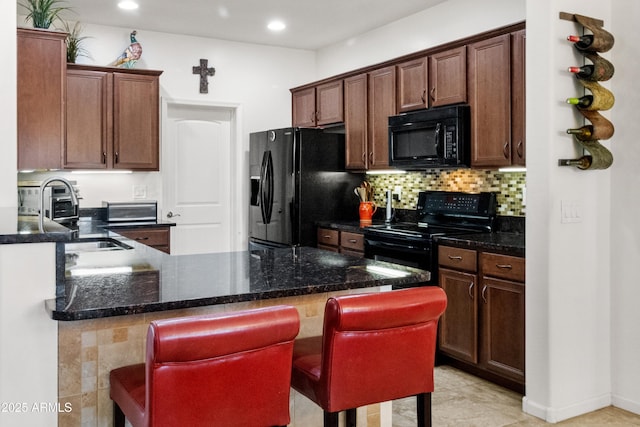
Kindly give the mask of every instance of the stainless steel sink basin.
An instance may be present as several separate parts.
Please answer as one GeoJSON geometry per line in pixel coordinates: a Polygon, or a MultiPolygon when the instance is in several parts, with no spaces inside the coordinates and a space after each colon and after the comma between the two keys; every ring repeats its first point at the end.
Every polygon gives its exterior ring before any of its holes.
{"type": "Polygon", "coordinates": [[[104,251],[127,250],[132,249],[132,247],[112,238],[97,238],[95,239],[89,239],[85,240],[83,239],[73,242],[65,243],[65,252],[89,252],[104,251]]]}

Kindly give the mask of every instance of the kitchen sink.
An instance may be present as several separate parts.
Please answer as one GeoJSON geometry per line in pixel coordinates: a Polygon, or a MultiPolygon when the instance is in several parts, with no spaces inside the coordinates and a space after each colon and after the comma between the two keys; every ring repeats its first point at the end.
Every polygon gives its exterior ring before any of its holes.
{"type": "Polygon", "coordinates": [[[65,243],[65,252],[87,252],[106,251],[127,250],[132,249],[132,247],[112,238],[95,238],[93,239],[81,239],[74,242],[65,243]]]}

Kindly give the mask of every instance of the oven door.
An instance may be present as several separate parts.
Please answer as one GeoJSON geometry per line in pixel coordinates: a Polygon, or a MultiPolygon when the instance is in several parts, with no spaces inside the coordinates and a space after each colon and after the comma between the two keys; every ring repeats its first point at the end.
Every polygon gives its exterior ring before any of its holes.
{"type": "Polygon", "coordinates": [[[389,262],[430,271],[431,273],[431,279],[428,284],[436,283],[436,277],[437,273],[434,269],[433,255],[430,242],[421,241],[416,243],[406,239],[381,238],[371,237],[365,236],[365,257],[379,261],[389,262]]]}

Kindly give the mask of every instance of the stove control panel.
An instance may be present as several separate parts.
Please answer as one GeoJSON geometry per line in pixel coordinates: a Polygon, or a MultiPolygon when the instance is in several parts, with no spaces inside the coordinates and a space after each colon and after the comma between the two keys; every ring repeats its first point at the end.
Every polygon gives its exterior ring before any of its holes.
{"type": "Polygon", "coordinates": [[[447,192],[445,191],[426,191],[420,193],[417,208],[420,215],[431,215],[438,214],[463,215],[487,217],[491,217],[495,216],[497,206],[495,193],[486,192],[480,193],[447,192]]]}

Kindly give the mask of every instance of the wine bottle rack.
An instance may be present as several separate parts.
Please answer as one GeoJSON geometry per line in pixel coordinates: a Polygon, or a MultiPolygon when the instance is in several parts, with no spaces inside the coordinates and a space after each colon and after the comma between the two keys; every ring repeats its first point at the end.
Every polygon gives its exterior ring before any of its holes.
{"type": "Polygon", "coordinates": [[[614,133],[614,125],[598,112],[608,110],[615,104],[615,98],[612,92],[602,86],[599,82],[609,80],[614,74],[614,67],[609,61],[601,57],[600,53],[610,50],[614,43],[614,38],[611,33],[603,29],[604,21],[582,15],[560,12],[560,19],[576,22],[592,33],[577,39],[574,46],[577,51],[590,61],[592,66],[584,70],[569,70],[576,73],[575,78],[589,93],[580,99],[570,98],[567,103],[575,103],[584,98],[584,104],[578,103],[574,106],[590,124],[585,125],[578,129],[569,129],[566,133],[574,135],[574,139],[583,151],[588,153],[577,159],[558,159],[558,166],[574,166],[580,169],[607,169],[613,164],[613,154],[599,142],[611,138],[614,133]]]}

